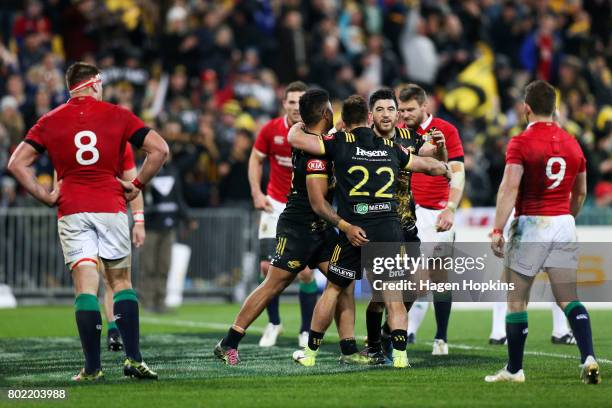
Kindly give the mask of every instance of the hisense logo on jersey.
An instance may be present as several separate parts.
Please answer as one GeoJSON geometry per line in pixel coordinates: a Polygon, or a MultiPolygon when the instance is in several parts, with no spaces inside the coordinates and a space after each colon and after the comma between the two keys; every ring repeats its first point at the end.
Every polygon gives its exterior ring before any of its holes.
{"type": "Polygon", "coordinates": [[[364,203],[354,204],[354,212],[361,215],[369,213],[384,212],[391,211],[391,202],[384,202],[382,203],[376,203],[370,204],[364,203]]]}
{"type": "Polygon", "coordinates": [[[365,150],[359,147],[356,147],[356,155],[358,156],[373,157],[386,157],[388,156],[388,152],[383,150],[375,150],[371,151],[365,150]]]}

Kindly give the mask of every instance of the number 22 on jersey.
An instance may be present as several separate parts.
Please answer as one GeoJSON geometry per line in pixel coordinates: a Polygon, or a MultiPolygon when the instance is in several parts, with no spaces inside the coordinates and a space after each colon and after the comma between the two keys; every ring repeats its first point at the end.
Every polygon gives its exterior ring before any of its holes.
{"type": "Polygon", "coordinates": [[[99,151],[95,148],[97,141],[97,137],[95,133],[88,130],[78,132],[75,136],[74,141],[76,148],[77,146],[76,158],[76,162],[84,166],[91,165],[95,164],[99,159],[99,151]],[[82,140],[86,138],[90,140],[86,143],[82,140]],[[90,158],[84,158],[90,155],[90,158]],[[90,153],[86,156],[85,153],[90,153]]]}
{"type": "MultiPolygon", "coordinates": [[[[348,173],[351,174],[355,172],[361,172],[363,176],[362,180],[353,187],[349,192],[349,196],[368,196],[371,194],[367,191],[359,191],[359,189],[365,185],[368,181],[370,176],[368,169],[363,166],[357,165],[348,168],[348,173]]],[[[389,175],[389,181],[378,190],[377,190],[374,196],[380,198],[392,198],[393,195],[390,193],[386,193],[386,191],[393,183],[394,179],[394,175],[393,170],[389,167],[381,167],[377,169],[376,174],[380,175],[385,173],[389,175]]]]}

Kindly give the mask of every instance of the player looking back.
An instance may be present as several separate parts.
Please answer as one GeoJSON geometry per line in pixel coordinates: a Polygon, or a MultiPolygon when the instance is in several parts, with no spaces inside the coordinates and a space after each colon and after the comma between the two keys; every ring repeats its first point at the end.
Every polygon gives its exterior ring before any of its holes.
{"type": "Polygon", "coordinates": [[[65,260],[72,273],[75,289],[76,321],[85,358],[85,366],[72,380],[98,380],[103,377],[100,359],[101,318],[97,296],[99,283],[98,262],[103,262],[106,277],[114,293],[114,314],[125,348],[124,375],[133,377],[157,379],[157,373],[148,368],[142,359],[139,347],[139,322],[137,294],[132,288],[130,273],[131,247],[125,202],[133,200],[148,181],[154,176],[164,163],[168,154],[168,146],[159,134],[144,125],[142,121],[126,109],[102,101],[103,92],[99,70],[94,65],[78,62],[67,68],[66,79],[71,97],[67,102],[40,118],[11,157],[8,168],[27,191],[40,201],[50,206],[58,205],[58,229],[65,260]],[[137,177],[130,182],[119,180],[127,141],[147,152],[147,157],[137,177]],[[46,149],[57,173],[58,182],[54,190],[50,192],[37,182],[30,167],[46,149]]]}
{"type": "Polygon", "coordinates": [[[515,289],[508,292],[508,313],[506,317],[506,328],[509,358],[506,367],[495,374],[484,377],[486,382],[510,381],[515,382],[524,382],[525,378],[522,367],[524,347],[528,331],[527,307],[531,286],[537,273],[543,269],[548,275],[557,304],[564,310],[575,337],[581,356],[581,379],[588,384],[597,384],[601,381],[598,364],[594,354],[589,314],[577,297],[576,284],[578,257],[576,239],[575,218],[581,210],[586,194],[586,161],[577,141],[553,122],[556,97],[555,89],[545,81],[537,80],[527,85],[524,107],[526,117],[529,124],[526,130],[509,142],[506,154],[506,165],[503,178],[498,192],[494,229],[491,234],[491,247],[497,257],[504,257],[506,281],[514,284],[515,289]],[[516,210],[516,217],[511,226],[508,243],[505,248],[502,231],[514,206],[516,210]]]}

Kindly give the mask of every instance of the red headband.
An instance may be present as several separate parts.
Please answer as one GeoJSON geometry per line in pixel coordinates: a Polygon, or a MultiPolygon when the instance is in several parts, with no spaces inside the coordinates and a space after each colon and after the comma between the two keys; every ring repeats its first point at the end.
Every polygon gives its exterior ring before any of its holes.
{"type": "Polygon", "coordinates": [[[74,92],[79,91],[88,87],[90,87],[97,83],[101,83],[102,81],[101,76],[102,75],[98,74],[86,80],[80,82],[72,86],[69,90],[70,92],[74,92]]]}

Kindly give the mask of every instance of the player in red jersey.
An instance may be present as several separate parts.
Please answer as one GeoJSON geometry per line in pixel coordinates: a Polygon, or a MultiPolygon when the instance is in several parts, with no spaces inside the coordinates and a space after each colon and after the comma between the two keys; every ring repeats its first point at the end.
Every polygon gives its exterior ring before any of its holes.
{"type": "MultiPolygon", "coordinates": [[[[422,88],[412,83],[402,88],[399,94],[399,112],[405,126],[416,130],[418,134],[429,140],[433,132],[440,131],[444,136],[448,158],[448,163],[452,171],[451,183],[443,176],[430,176],[420,173],[413,174],[411,185],[412,192],[416,205],[416,225],[424,254],[429,257],[439,257],[450,256],[452,252],[452,244],[455,240],[454,215],[463,194],[465,178],[463,147],[457,130],[453,125],[428,113],[427,96],[422,88]]],[[[452,295],[450,291],[434,292],[434,305],[437,327],[432,351],[433,355],[448,355],[447,331],[451,308],[452,295]]],[[[427,301],[417,301],[410,310],[409,315],[408,338],[411,343],[415,341],[416,333],[425,316],[428,305],[427,301]]],[[[446,271],[431,270],[431,276],[433,281],[443,281],[446,276],[446,271]]]]}
{"type": "Polygon", "coordinates": [[[133,377],[157,379],[157,373],[149,369],[142,359],[139,347],[139,324],[137,295],[132,288],[130,273],[131,248],[125,202],[133,200],[148,181],[159,171],[169,153],[167,145],[160,135],[146,126],[140,119],[125,109],[102,101],[102,85],[99,70],[90,64],[78,62],[68,68],[65,80],[72,96],[67,102],[40,118],[11,156],[8,168],[27,191],[40,201],[50,206],[58,205],[58,228],[65,261],[72,273],[75,289],[76,321],[85,357],[85,367],[72,379],[77,381],[96,380],[103,377],[100,360],[101,317],[97,297],[99,283],[98,262],[103,262],[106,276],[114,293],[114,314],[125,348],[127,358],[124,363],[124,375],[133,377]],[[121,180],[122,159],[127,141],[147,152],[147,157],[138,175],[131,182],[121,180]],[[46,150],[54,166],[59,181],[50,193],[32,176],[31,164],[46,150]]]}
{"type": "Polygon", "coordinates": [[[593,348],[590,320],[587,310],[578,300],[576,286],[578,258],[575,218],[580,211],[586,196],[586,161],[579,145],[575,139],[560,128],[553,120],[556,97],[555,89],[545,81],[537,80],[526,86],[524,109],[529,125],[523,133],[511,139],[506,152],[506,165],[503,178],[498,191],[494,228],[491,234],[491,247],[496,256],[504,258],[505,280],[515,287],[507,295],[508,311],[506,318],[506,327],[509,359],[506,367],[493,375],[485,376],[485,382],[509,381],[514,382],[525,382],[525,377],[522,368],[524,347],[528,331],[527,307],[531,286],[538,272],[543,269],[548,275],[557,304],[564,310],[575,337],[581,356],[581,379],[588,384],[598,384],[601,380],[593,348]],[[502,232],[514,206],[516,218],[512,223],[507,246],[504,240],[502,232]]]}
{"type": "MultiPolygon", "coordinates": [[[[250,156],[248,173],[254,205],[256,209],[262,210],[259,225],[260,259],[260,266],[262,277],[267,276],[271,260],[275,253],[276,239],[276,226],[280,215],[283,211],[287,202],[292,178],[292,162],[291,147],[287,141],[287,134],[292,125],[301,121],[299,110],[299,99],[307,91],[307,86],[301,82],[293,82],[286,87],[284,96],[283,105],[286,115],[271,120],[262,128],[256,140],[250,156]],[[265,196],[261,189],[261,183],[264,161],[268,158],[270,165],[269,180],[265,196]]],[[[300,280],[299,296],[302,319],[298,340],[300,347],[306,347],[310,323],[317,298],[317,288],[312,271],[306,267],[298,276],[300,280]]],[[[282,329],[279,311],[279,296],[275,296],[267,307],[269,322],[259,342],[260,347],[273,347],[282,329]]]]}

